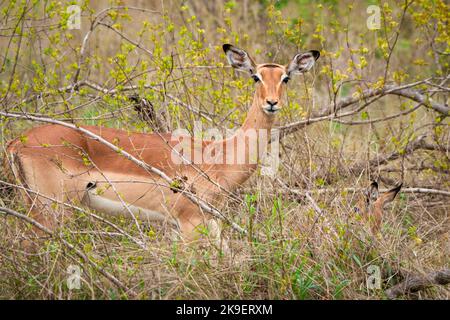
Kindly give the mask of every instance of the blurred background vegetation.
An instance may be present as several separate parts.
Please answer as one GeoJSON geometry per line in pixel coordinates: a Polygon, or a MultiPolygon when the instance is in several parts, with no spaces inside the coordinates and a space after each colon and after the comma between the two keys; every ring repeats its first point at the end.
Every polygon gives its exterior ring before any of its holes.
{"type": "MultiPolygon", "coordinates": [[[[98,125],[140,132],[167,132],[180,128],[192,129],[195,121],[202,121],[204,128],[236,129],[243,122],[254,93],[253,80],[229,68],[222,50],[222,43],[231,43],[246,50],[259,62],[287,63],[296,53],[311,49],[321,50],[321,57],[312,71],[291,81],[285,97],[286,103],[277,124],[285,135],[281,143],[281,167],[276,179],[257,175],[239,191],[239,201],[231,201],[222,209],[238,223],[267,234],[268,242],[256,243],[225,229],[240,262],[235,264],[220,256],[213,264],[215,248],[193,250],[165,240],[163,230],[151,227],[147,233],[149,250],[142,250],[123,237],[103,234],[109,228],[81,212],[64,230],[71,243],[139,294],[134,296],[106,281],[96,268],[82,262],[57,240],[50,238],[37,256],[27,256],[17,246],[20,223],[11,218],[0,219],[0,298],[261,298],[294,299],[385,298],[385,289],[401,281],[409,274],[422,274],[449,266],[449,124],[448,120],[449,20],[448,2],[437,0],[376,1],[293,0],[231,1],[36,1],[1,1],[0,50],[0,141],[3,153],[6,143],[37,122],[13,119],[6,114],[33,115],[81,124],[98,125]],[[388,210],[380,234],[372,237],[353,208],[358,190],[369,185],[373,179],[388,187],[402,181],[404,191],[388,210]],[[67,265],[77,262],[83,267],[83,290],[68,290],[65,283],[67,265]],[[366,287],[368,265],[378,265],[382,271],[382,287],[378,291],[366,287]],[[81,9],[81,29],[68,28],[72,20],[69,5],[79,5],[81,9]],[[374,15],[366,9],[374,4],[380,13],[379,28],[370,30],[367,23],[374,15]],[[311,191],[323,212],[314,211],[304,197],[304,191],[311,191]]],[[[26,212],[13,188],[4,184],[0,204],[26,212]]],[[[435,287],[410,296],[414,298],[449,298],[448,287],[435,287]]],[[[133,225],[118,219],[117,225],[133,235],[133,225]]],[[[1,181],[7,181],[6,173],[0,173],[1,181]]]]}

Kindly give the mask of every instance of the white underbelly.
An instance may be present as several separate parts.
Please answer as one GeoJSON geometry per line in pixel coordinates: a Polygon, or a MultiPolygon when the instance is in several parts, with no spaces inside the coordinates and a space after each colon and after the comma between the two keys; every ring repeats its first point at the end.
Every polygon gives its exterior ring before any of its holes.
{"type": "Polygon", "coordinates": [[[176,220],[160,212],[130,204],[117,200],[112,200],[101,195],[97,194],[96,188],[92,188],[86,189],[85,193],[82,199],[82,203],[88,207],[95,210],[109,215],[128,218],[132,218],[133,215],[142,221],[163,221],[168,222],[174,225],[178,225],[176,220]]]}

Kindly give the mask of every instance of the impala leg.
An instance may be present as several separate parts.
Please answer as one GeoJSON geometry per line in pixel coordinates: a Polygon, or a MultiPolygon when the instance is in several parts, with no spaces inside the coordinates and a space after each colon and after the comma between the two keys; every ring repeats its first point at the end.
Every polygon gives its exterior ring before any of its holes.
{"type": "Polygon", "coordinates": [[[194,242],[200,240],[204,240],[206,239],[201,239],[204,232],[202,232],[202,228],[207,228],[207,235],[214,246],[226,252],[230,251],[227,242],[221,236],[221,231],[220,224],[214,219],[210,219],[206,220],[202,215],[198,214],[191,214],[189,215],[181,215],[178,220],[179,224],[179,228],[183,239],[187,242],[194,242]]]}
{"type": "MultiPolygon", "coordinates": [[[[50,203],[40,198],[35,196],[34,199],[29,193],[24,193],[23,197],[25,204],[29,209],[27,215],[33,220],[41,226],[51,231],[53,230],[55,225],[53,217],[50,211],[50,203]]],[[[24,249],[27,252],[32,252],[36,251],[39,247],[39,240],[46,239],[50,235],[39,227],[35,226],[28,226],[23,232],[23,237],[20,243],[20,247],[24,249]]]]}
{"type": "MultiPolygon", "coordinates": [[[[16,178],[24,189],[19,190],[26,205],[29,209],[29,216],[38,223],[52,232],[57,226],[62,215],[54,205],[52,199],[59,201],[63,201],[63,185],[61,185],[64,178],[58,169],[39,162],[44,160],[37,160],[29,158],[20,158],[16,157],[13,168],[16,178]],[[47,171],[31,170],[28,171],[24,168],[33,168],[39,165],[46,165],[47,171]]],[[[37,246],[35,239],[45,238],[50,235],[37,227],[31,227],[25,234],[27,239],[22,242],[22,245],[26,250],[37,246]]]]}
{"type": "Polygon", "coordinates": [[[221,229],[220,225],[217,220],[213,219],[210,219],[206,224],[209,231],[209,233],[213,241],[217,248],[221,248],[222,249],[224,253],[228,254],[230,250],[229,249],[228,242],[227,240],[222,238],[221,233],[221,229]]]}

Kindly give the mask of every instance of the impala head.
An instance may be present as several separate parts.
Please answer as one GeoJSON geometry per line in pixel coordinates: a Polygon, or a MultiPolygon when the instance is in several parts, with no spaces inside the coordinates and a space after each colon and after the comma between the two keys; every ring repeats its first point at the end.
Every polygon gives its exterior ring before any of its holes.
{"type": "Polygon", "coordinates": [[[364,191],[360,200],[357,210],[361,212],[364,217],[368,220],[372,227],[372,231],[377,231],[381,224],[382,218],[384,211],[384,206],[389,203],[393,201],[403,185],[401,183],[395,187],[379,195],[378,187],[378,183],[374,180],[369,187],[364,191]]]}
{"type": "Polygon", "coordinates": [[[260,106],[266,115],[271,116],[275,115],[282,108],[282,103],[281,99],[284,88],[292,76],[296,74],[300,74],[310,70],[320,55],[319,51],[313,50],[295,55],[291,62],[286,65],[281,65],[272,63],[256,64],[246,51],[235,47],[229,44],[224,44],[223,49],[231,66],[238,70],[248,73],[254,80],[256,84],[256,93],[255,97],[259,106],[260,106]]]}

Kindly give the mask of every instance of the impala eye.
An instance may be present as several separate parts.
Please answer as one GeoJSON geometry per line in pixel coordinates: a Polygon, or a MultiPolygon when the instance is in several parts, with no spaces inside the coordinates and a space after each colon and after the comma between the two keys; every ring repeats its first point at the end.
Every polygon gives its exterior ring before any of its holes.
{"type": "Polygon", "coordinates": [[[291,78],[287,76],[285,77],[284,77],[282,81],[285,83],[289,83],[288,82],[290,79],[291,78]]]}
{"type": "Polygon", "coordinates": [[[254,74],[250,77],[252,77],[255,82],[255,83],[261,80],[260,79],[258,76],[259,75],[254,74]]]}

